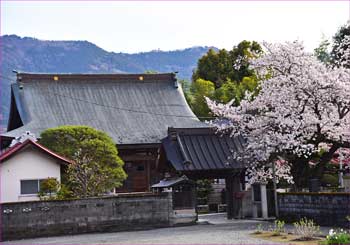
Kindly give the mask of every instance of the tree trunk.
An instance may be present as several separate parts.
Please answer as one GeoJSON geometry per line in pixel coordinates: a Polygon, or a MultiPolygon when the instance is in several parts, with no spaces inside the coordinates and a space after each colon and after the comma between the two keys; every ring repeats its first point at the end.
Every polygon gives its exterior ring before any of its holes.
{"type": "Polygon", "coordinates": [[[288,160],[291,164],[292,168],[291,169],[291,173],[293,177],[295,183],[294,188],[295,191],[301,191],[302,188],[308,186],[308,182],[311,177],[315,178],[322,179],[324,170],[326,165],[332,158],[334,154],[339,148],[340,146],[336,144],[333,144],[329,151],[323,154],[314,169],[310,168],[309,161],[313,158],[300,158],[288,159],[288,160]]]}
{"type": "Polygon", "coordinates": [[[297,158],[291,161],[291,173],[293,177],[294,182],[295,182],[294,186],[294,190],[297,191],[301,191],[304,186],[305,188],[308,184],[307,181],[309,178],[310,174],[309,159],[301,158],[297,158]]]}
{"type": "Polygon", "coordinates": [[[233,219],[234,217],[234,209],[233,196],[234,188],[233,190],[234,179],[233,175],[226,178],[225,179],[226,194],[227,212],[227,219],[233,219]]]}
{"type": "Polygon", "coordinates": [[[322,179],[323,175],[324,169],[327,163],[332,159],[334,154],[340,147],[338,144],[333,144],[331,148],[330,148],[328,152],[324,153],[321,157],[315,169],[314,176],[320,179],[322,179]]]}

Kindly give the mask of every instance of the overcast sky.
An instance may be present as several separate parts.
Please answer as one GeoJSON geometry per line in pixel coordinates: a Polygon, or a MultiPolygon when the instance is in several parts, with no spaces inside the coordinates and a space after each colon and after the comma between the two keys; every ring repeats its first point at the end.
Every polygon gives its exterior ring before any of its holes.
{"type": "Polygon", "coordinates": [[[213,46],[230,49],[243,39],[250,40],[277,42],[298,40],[302,40],[308,50],[314,49],[319,43],[323,35],[328,38],[332,37],[339,27],[345,24],[349,18],[350,6],[349,1],[313,1],[309,2],[295,1],[278,2],[274,1],[264,2],[256,2],[252,1],[244,2],[237,1],[205,2],[198,1],[194,2],[177,1],[165,2],[158,1],[128,2],[66,2],[55,2],[1,1],[1,34],[14,34],[48,40],[87,40],[94,43],[107,51],[122,52],[133,52],[148,51],[157,49],[166,50],[181,49],[194,46],[213,46]]]}

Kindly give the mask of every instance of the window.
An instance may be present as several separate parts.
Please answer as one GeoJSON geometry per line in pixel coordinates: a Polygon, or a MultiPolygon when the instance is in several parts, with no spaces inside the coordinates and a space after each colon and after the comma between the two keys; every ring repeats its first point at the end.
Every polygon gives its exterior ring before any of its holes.
{"type": "Polygon", "coordinates": [[[29,194],[37,194],[40,190],[40,184],[43,179],[38,179],[34,180],[21,180],[20,183],[21,193],[22,195],[29,194]]]}
{"type": "Polygon", "coordinates": [[[142,164],[138,165],[136,169],[138,170],[136,171],[144,171],[145,169],[144,165],[143,164],[141,165],[142,164]]]}

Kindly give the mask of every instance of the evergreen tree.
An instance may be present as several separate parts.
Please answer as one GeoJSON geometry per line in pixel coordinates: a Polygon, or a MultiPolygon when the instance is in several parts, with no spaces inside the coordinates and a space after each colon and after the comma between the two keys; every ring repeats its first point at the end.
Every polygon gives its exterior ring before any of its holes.
{"type": "Polygon", "coordinates": [[[117,149],[111,138],[104,132],[85,126],[60,126],[60,127],[48,129],[42,132],[40,142],[41,144],[57,153],[74,161],[74,163],[68,165],[66,176],[68,186],[72,191],[75,197],[83,197],[96,196],[107,192],[122,185],[122,181],[127,177],[122,167],[124,162],[119,158],[117,149]]]}

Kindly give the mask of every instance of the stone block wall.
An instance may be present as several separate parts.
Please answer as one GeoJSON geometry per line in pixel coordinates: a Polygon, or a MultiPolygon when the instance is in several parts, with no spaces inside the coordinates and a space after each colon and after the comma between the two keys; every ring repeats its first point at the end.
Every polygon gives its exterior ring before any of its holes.
{"type": "Polygon", "coordinates": [[[16,203],[5,203],[1,204],[1,240],[9,240],[45,236],[62,235],[95,232],[105,232],[144,229],[170,226],[174,224],[174,218],[172,204],[172,197],[167,193],[154,194],[152,193],[140,193],[136,194],[122,194],[112,197],[81,199],[76,200],[54,201],[36,201],[16,203]]]}
{"type": "Polygon", "coordinates": [[[279,193],[278,198],[279,212],[280,218],[291,222],[296,221],[304,217],[315,220],[314,221],[319,225],[343,227],[349,227],[350,223],[346,218],[346,216],[350,216],[350,193],[279,193]]]}

